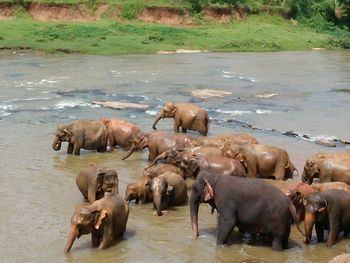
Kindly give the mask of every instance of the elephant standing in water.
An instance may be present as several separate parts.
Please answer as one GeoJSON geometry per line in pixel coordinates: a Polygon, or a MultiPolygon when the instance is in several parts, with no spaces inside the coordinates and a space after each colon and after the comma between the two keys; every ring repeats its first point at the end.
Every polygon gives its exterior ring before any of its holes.
{"type": "Polygon", "coordinates": [[[193,185],[190,200],[190,214],[192,227],[193,237],[197,238],[199,234],[198,223],[198,213],[200,203],[209,203],[212,207],[217,209],[218,213],[217,245],[226,244],[229,237],[235,226],[239,228],[240,232],[247,232],[254,235],[257,234],[272,237],[272,250],[278,250],[287,249],[288,247],[291,225],[296,218],[296,213],[295,208],[286,195],[278,189],[263,180],[252,178],[242,178],[234,176],[223,176],[217,173],[202,171],[198,175],[197,179],[193,185]]]}
{"type": "Polygon", "coordinates": [[[67,154],[71,154],[74,152],[75,155],[80,155],[80,149],[92,150],[97,149],[98,152],[105,152],[107,147],[108,133],[107,129],[103,123],[99,121],[89,120],[80,120],[73,123],[66,125],[58,125],[53,141],[52,146],[53,150],[58,151],[61,149],[61,142],[68,142],[67,154]]]}
{"type": "Polygon", "coordinates": [[[317,238],[318,242],[324,242],[324,230],[328,229],[329,231],[327,239],[327,246],[332,246],[336,241],[337,236],[340,231],[344,231],[344,236],[348,235],[350,231],[350,193],[343,190],[331,189],[323,192],[311,194],[305,198],[303,202],[305,206],[305,217],[304,224],[306,235],[305,243],[310,243],[313,227],[315,224],[317,238]]]}
{"type": "Polygon", "coordinates": [[[209,129],[210,121],[208,114],[204,109],[195,104],[187,103],[179,103],[167,102],[157,116],[152,126],[156,131],[156,125],[160,119],[165,118],[174,118],[174,123],[173,128],[175,133],[179,133],[179,128],[181,127],[183,133],[187,133],[187,129],[197,131],[203,136],[207,135],[209,129]]]}
{"type": "Polygon", "coordinates": [[[95,165],[91,164],[80,172],[76,178],[76,183],[78,187],[85,199],[86,199],[91,203],[95,201],[104,197],[105,192],[119,193],[119,189],[118,187],[119,181],[117,172],[113,169],[99,168],[95,165]]]}
{"type": "Polygon", "coordinates": [[[101,121],[107,127],[108,131],[108,145],[110,148],[110,150],[113,150],[115,146],[119,146],[123,148],[130,148],[132,144],[132,140],[139,134],[141,133],[141,129],[135,125],[122,119],[116,119],[102,118],[101,121]]]}
{"type": "Polygon", "coordinates": [[[117,194],[109,194],[101,199],[96,201],[91,204],[77,207],[71,219],[71,226],[64,252],[68,254],[76,238],[78,238],[82,235],[91,234],[92,247],[98,247],[100,250],[108,247],[123,233],[126,228],[129,213],[129,209],[128,205],[122,197],[117,194]]]}

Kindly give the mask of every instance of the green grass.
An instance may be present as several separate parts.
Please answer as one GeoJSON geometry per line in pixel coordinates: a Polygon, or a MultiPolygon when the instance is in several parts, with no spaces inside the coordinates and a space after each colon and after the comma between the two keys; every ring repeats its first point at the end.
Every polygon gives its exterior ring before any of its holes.
{"type": "Polygon", "coordinates": [[[263,15],[256,15],[230,24],[210,23],[204,22],[200,25],[195,27],[174,27],[156,24],[147,24],[135,21],[114,21],[106,19],[91,23],[69,23],[37,22],[27,17],[23,17],[8,21],[1,21],[0,34],[0,48],[28,48],[53,53],[63,51],[87,54],[114,55],[123,54],[154,53],[160,50],[166,50],[173,51],[177,49],[198,49],[223,52],[238,51],[308,50],[314,47],[333,49],[338,48],[331,45],[335,40],[330,35],[312,32],[303,27],[294,25],[280,17],[263,15]]]}

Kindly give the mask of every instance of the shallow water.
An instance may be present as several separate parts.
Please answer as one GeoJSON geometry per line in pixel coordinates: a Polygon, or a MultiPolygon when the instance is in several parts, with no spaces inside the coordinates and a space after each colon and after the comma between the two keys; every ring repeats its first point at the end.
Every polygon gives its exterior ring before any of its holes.
{"type": "MultiPolygon", "coordinates": [[[[126,232],[118,244],[104,251],[90,249],[90,236],[83,236],[76,241],[70,254],[66,257],[63,253],[71,217],[75,206],[83,200],[75,184],[75,175],[88,164],[92,163],[117,169],[120,182],[120,192],[124,194],[126,184],[139,180],[146,164],[148,151],[135,154],[126,161],[119,160],[126,152],[119,149],[111,153],[82,152],[81,156],[67,156],[65,143],[59,153],[51,150],[51,143],[57,124],[70,122],[84,118],[118,117],[127,119],[139,125],[142,130],[149,131],[155,115],[165,101],[195,102],[207,109],[211,118],[210,136],[224,132],[244,132],[253,135],[262,143],[276,145],[286,149],[297,168],[301,172],[306,158],[320,151],[349,151],[349,147],[337,142],[337,148],[329,148],[316,144],[315,140],[324,138],[350,141],[349,125],[350,81],[350,52],[316,52],[246,53],[218,54],[214,53],[107,57],[87,56],[45,56],[30,54],[0,54],[0,149],[2,173],[0,179],[0,199],[1,203],[0,222],[0,254],[10,262],[78,262],[99,260],[105,262],[205,262],[326,262],[335,255],[350,251],[350,240],[340,240],[331,250],[313,240],[312,245],[304,246],[302,236],[293,228],[290,240],[291,248],[283,252],[272,252],[270,246],[260,243],[243,242],[234,235],[229,246],[218,248],[215,244],[216,217],[205,204],[201,206],[199,219],[200,239],[192,239],[188,206],[174,208],[161,218],[153,215],[152,205],[132,205],[126,232]],[[152,107],[147,111],[105,109],[90,103],[94,100],[112,100],[148,104],[152,107]],[[228,97],[202,100],[191,98],[189,91],[195,89],[216,89],[233,92],[228,97]],[[282,134],[288,131],[293,131],[302,136],[293,138],[282,134]]],[[[160,120],[157,128],[171,131],[172,120],[160,120]]]]}

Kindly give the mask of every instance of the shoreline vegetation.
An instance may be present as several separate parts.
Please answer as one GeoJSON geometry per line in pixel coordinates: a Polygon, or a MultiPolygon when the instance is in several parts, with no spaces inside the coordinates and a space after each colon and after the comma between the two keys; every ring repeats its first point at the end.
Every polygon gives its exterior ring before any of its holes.
{"type": "Polygon", "coordinates": [[[73,0],[42,0],[30,1],[20,0],[6,1],[0,0],[0,50],[30,50],[48,53],[72,53],[102,55],[141,54],[158,53],[163,54],[207,51],[214,52],[254,51],[258,52],[269,51],[341,49],[350,48],[350,34],[346,12],[338,6],[332,7],[336,21],[332,21],[326,17],[315,17],[314,10],[312,16],[300,15],[290,7],[280,4],[278,0],[249,0],[237,2],[233,1],[217,1],[173,0],[151,0],[147,1],[133,0],[107,0],[103,2],[96,0],[79,1],[73,0]]]}

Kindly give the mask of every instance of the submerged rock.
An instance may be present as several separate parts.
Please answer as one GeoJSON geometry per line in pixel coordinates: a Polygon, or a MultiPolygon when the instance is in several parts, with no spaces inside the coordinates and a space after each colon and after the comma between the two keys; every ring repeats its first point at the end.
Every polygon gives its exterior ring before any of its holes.
{"type": "Polygon", "coordinates": [[[267,93],[265,94],[259,94],[255,95],[256,98],[260,98],[267,99],[277,96],[279,94],[273,93],[267,93]]]}
{"type": "Polygon", "coordinates": [[[109,108],[118,109],[131,109],[146,110],[150,108],[150,106],[145,104],[128,103],[124,102],[112,101],[92,101],[93,104],[102,105],[100,106],[109,108]]]}
{"type": "Polygon", "coordinates": [[[190,92],[191,96],[196,98],[203,99],[209,98],[212,97],[225,97],[228,95],[232,95],[232,93],[230,92],[219,90],[205,89],[201,89],[203,90],[191,90],[190,92]]]}

